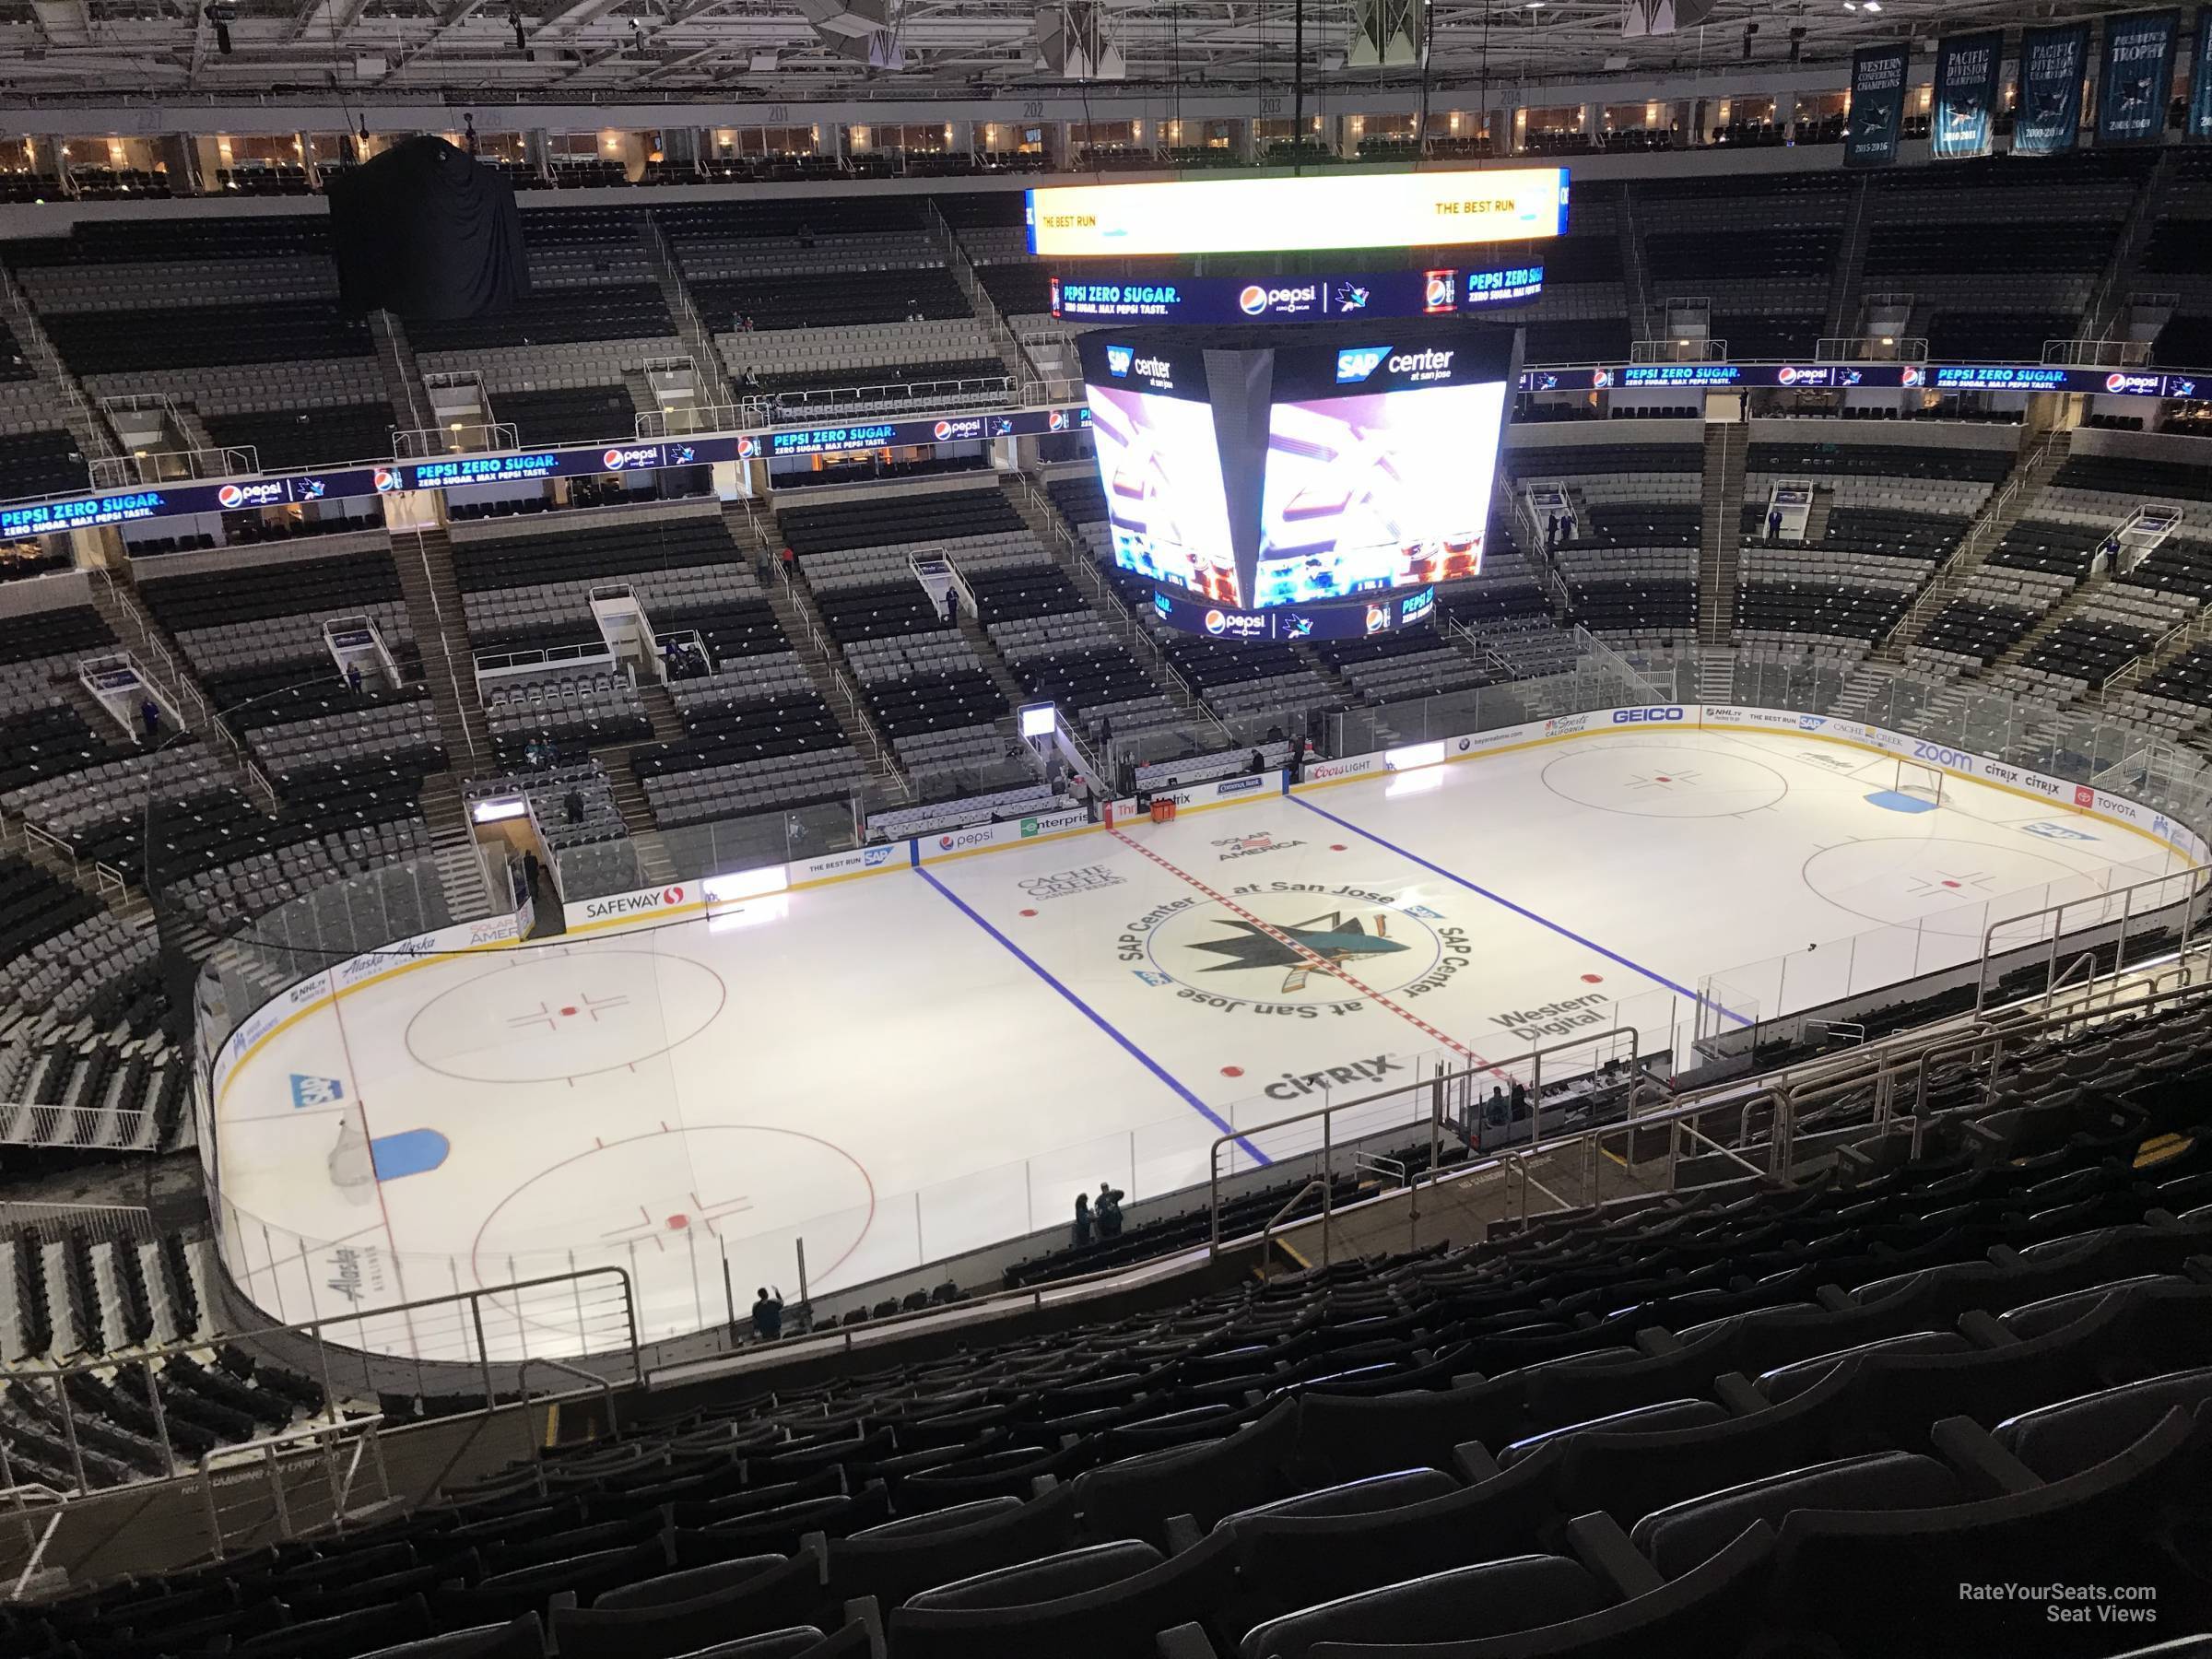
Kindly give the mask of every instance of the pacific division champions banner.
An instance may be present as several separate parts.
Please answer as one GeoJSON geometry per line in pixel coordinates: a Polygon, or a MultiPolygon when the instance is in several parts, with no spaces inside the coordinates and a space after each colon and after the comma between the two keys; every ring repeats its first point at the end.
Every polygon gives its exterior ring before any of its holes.
{"type": "Polygon", "coordinates": [[[2212,6],[2200,6],[2196,11],[2194,29],[2194,52],[2186,119],[2186,136],[2194,139],[2212,138],[2212,6]]]}
{"type": "Polygon", "coordinates": [[[2002,30],[1940,41],[1934,92],[1931,135],[1932,156],[1938,159],[1979,158],[1990,153],[2003,39],[2002,30]]]}
{"type": "Polygon", "coordinates": [[[1895,163],[1900,129],[1908,55],[1908,46],[1900,44],[1859,49],[1853,55],[1849,113],[1843,143],[1846,168],[1885,167],[1895,163]]]}
{"type": "Polygon", "coordinates": [[[2107,19],[2096,129],[2099,144],[2158,142],[2163,135],[2179,23],[2179,12],[2168,10],[2125,16],[2107,19]]]}
{"type": "Polygon", "coordinates": [[[2011,151],[2017,155],[2055,155],[2073,151],[2078,140],[2089,30],[2087,22],[2025,30],[2020,52],[2020,97],[2014,125],[2011,151]]]}

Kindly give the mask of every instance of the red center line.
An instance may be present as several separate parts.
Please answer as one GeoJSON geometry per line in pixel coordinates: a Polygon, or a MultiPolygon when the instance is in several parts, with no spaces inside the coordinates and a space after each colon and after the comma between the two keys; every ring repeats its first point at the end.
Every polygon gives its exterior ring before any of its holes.
{"type": "Polygon", "coordinates": [[[1344,967],[1327,959],[1116,828],[1108,829],[1111,835],[1307,959],[1322,971],[1337,976],[1377,1005],[1384,1007],[1457,1054],[1511,1082],[1511,1075],[1487,1061],[1484,1057],[1362,982],[1344,967]]]}

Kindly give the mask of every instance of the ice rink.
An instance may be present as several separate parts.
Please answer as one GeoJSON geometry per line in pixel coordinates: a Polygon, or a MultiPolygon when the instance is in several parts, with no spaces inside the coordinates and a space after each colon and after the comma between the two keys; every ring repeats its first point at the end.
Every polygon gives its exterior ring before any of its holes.
{"type": "MultiPolygon", "coordinates": [[[[1135,1201],[1205,1179],[1213,1143],[1234,1131],[1223,1164],[1244,1169],[1303,1140],[1254,1127],[1324,1102],[1394,1088],[1443,1066],[1526,1075],[1528,1051],[1633,1026],[1643,1054],[1978,957],[1986,924],[2179,868],[2162,843],[2108,820],[1953,776],[1936,806],[1885,756],[1806,735],[1688,730],[1605,733],[1119,828],[1082,831],[759,899],[683,922],[426,961],[312,1009],[247,1052],[216,1100],[223,1250],[235,1279],[274,1318],[317,1318],[606,1264],[631,1273],[650,1338],[723,1322],[764,1282],[795,1295],[799,1240],[817,1294],[1065,1221],[1075,1194],[1110,1178],[1135,1201]],[[379,1178],[334,1182],[331,1157],[352,1123],[379,1178]]],[[[575,1328],[536,1307],[484,1337],[500,1356],[577,1351],[575,1328]]],[[[424,1340],[388,1320],[360,1340],[398,1353],[424,1340]]]]}

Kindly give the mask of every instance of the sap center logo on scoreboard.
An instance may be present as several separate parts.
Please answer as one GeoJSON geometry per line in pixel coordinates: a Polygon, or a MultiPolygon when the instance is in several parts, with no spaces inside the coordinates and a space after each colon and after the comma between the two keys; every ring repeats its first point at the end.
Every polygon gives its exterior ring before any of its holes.
{"type": "Polygon", "coordinates": [[[1110,345],[1105,347],[1105,356],[1110,374],[1116,378],[1126,378],[1131,369],[1134,359],[1134,348],[1129,347],[1110,345]]]}

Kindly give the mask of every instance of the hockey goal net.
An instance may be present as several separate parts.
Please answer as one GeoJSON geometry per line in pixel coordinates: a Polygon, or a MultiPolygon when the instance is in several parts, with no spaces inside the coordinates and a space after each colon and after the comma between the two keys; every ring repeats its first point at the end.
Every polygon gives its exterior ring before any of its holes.
{"type": "Polygon", "coordinates": [[[1894,761],[1895,774],[1891,786],[1896,794],[1936,806],[1942,806],[1947,778],[1940,769],[1919,762],[1900,759],[1894,761]]]}

